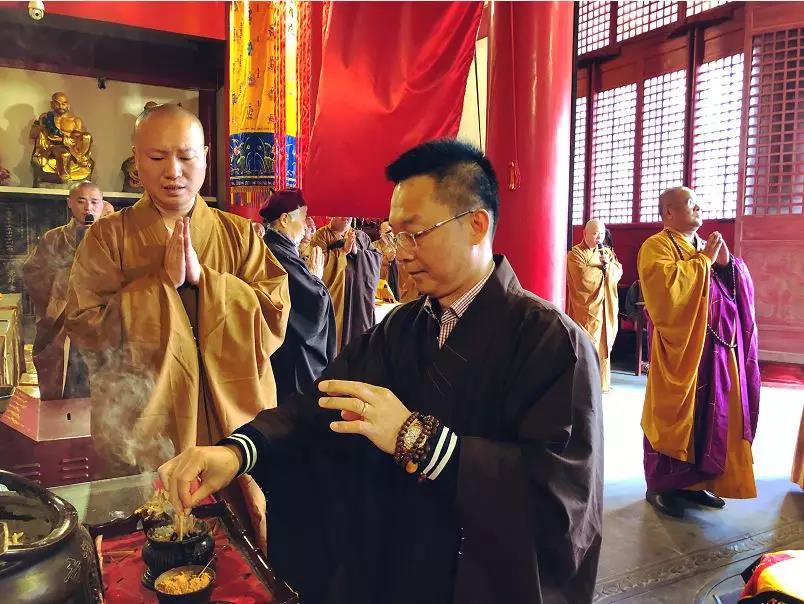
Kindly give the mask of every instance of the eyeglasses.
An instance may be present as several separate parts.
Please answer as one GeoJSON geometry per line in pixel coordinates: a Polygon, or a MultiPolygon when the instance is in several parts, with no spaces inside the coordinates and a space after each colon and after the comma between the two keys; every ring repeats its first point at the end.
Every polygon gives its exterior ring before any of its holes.
{"type": "Polygon", "coordinates": [[[421,238],[440,227],[450,222],[472,213],[477,210],[474,208],[460,213],[448,219],[439,222],[429,227],[414,233],[402,232],[394,234],[389,233],[389,236],[395,245],[403,250],[410,251],[417,249],[417,238],[421,238]]]}

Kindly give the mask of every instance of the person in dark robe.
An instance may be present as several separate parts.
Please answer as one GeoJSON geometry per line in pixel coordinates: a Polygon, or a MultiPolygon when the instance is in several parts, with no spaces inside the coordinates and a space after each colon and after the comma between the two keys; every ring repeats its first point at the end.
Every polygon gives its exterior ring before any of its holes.
{"type": "Polygon", "coordinates": [[[372,247],[370,237],[360,230],[352,227],[352,219],[347,217],[336,217],[331,219],[330,223],[316,232],[310,243],[310,247],[319,247],[323,250],[325,261],[323,279],[329,290],[335,311],[337,330],[338,350],[342,350],[347,344],[361,335],[375,324],[374,303],[379,276],[382,255],[372,247]]]}
{"type": "Polygon", "coordinates": [[[601,391],[596,352],[587,334],[554,305],[523,289],[506,257],[492,254],[492,238],[498,219],[498,183],[491,164],[478,149],[464,143],[447,139],[427,142],[403,154],[386,169],[395,186],[390,212],[399,258],[413,277],[422,298],[397,307],[383,322],[351,343],[326,369],[319,383],[255,418],[215,446],[196,448],[160,466],[159,473],[177,510],[186,509],[246,471],[266,490],[271,526],[269,553],[276,570],[310,603],[345,604],[490,604],[587,603],[592,601],[600,550],[603,462],[601,391]],[[304,513],[293,506],[292,478],[301,474],[316,477],[323,496],[314,514],[304,513]],[[312,553],[308,559],[291,555],[287,542],[296,535],[295,549],[312,553]],[[201,487],[191,494],[190,483],[200,475],[201,487]],[[298,543],[299,536],[312,533],[309,543],[298,543]],[[277,540],[273,531],[279,526],[286,538],[277,540]]]}
{"type": "Polygon", "coordinates": [[[335,315],[327,288],[321,280],[324,266],[323,251],[317,247],[312,247],[307,264],[299,257],[298,246],[306,231],[307,207],[300,190],[284,190],[273,193],[266,205],[260,210],[260,214],[268,225],[264,241],[288,274],[291,308],[284,342],[271,358],[272,365],[277,386],[277,400],[280,402],[310,386],[335,356],[336,342],[335,315]]]}
{"type": "Polygon", "coordinates": [[[72,186],[66,203],[70,212],[70,221],[66,224],[47,231],[23,265],[22,270],[23,281],[34,306],[36,317],[36,334],[33,346],[33,361],[37,371],[41,400],[51,400],[88,397],[90,393],[89,370],[78,348],[67,335],[64,324],[68,281],[77,248],[91,224],[102,216],[105,204],[101,190],[96,184],[88,181],[81,181],[72,186]]]}

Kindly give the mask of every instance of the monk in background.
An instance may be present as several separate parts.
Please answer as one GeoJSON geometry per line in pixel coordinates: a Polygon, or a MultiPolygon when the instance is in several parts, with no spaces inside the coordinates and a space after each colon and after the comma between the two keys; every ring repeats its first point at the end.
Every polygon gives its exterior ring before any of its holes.
{"type": "Polygon", "coordinates": [[[323,280],[329,290],[335,312],[337,331],[338,350],[342,350],[351,341],[361,335],[375,324],[374,305],[376,287],[378,283],[381,254],[371,247],[371,241],[367,234],[350,226],[353,219],[346,217],[333,217],[329,224],[316,232],[310,243],[310,247],[320,247],[324,252],[324,267],[323,280]]]}
{"type": "MultiPolygon", "coordinates": [[[[142,113],[135,125],[133,153],[146,192],[134,205],[96,223],[78,250],[69,283],[66,317],[67,334],[86,352],[92,352],[91,372],[93,401],[92,434],[127,463],[154,467],[172,455],[194,446],[213,444],[266,408],[276,406],[276,389],[269,357],[283,342],[289,310],[287,274],[256,234],[249,220],[211,208],[198,194],[205,176],[207,151],[202,125],[194,114],[176,105],[160,105],[142,113]]],[[[264,516],[264,497],[252,480],[240,484],[248,492],[252,519],[264,516]]],[[[254,526],[257,535],[265,535],[264,527],[254,526]]]]}
{"type": "Polygon", "coordinates": [[[67,201],[70,217],[68,224],[47,231],[23,265],[22,272],[25,289],[32,301],[36,316],[36,334],[33,346],[33,361],[37,371],[41,400],[54,400],[66,398],[81,398],[89,396],[89,379],[87,367],[77,347],[72,344],[66,333],[64,323],[67,298],[68,280],[77,248],[92,223],[101,216],[106,203],[98,186],[85,180],[72,186],[67,201]]]}
{"type": "Polygon", "coordinates": [[[790,479],[804,489],[804,412],[802,412],[802,416],[799,427],[798,438],[794,458],[794,463],[790,479]]]}
{"type": "Polygon", "coordinates": [[[701,210],[694,192],[684,186],[665,191],[658,199],[664,230],[645,240],[638,254],[638,273],[646,307],[654,327],[651,346],[651,369],[648,375],[642,422],[645,449],[646,499],[661,513],[682,518],[687,503],[722,509],[725,498],[756,498],[751,447],[756,430],[759,407],[760,382],[752,280],[744,262],[730,253],[719,232],[711,233],[705,245],[696,234],[702,223],[701,210]]]}
{"type": "Polygon", "coordinates": [[[335,356],[336,346],[335,316],[329,293],[321,279],[324,267],[324,256],[321,248],[313,247],[307,263],[299,255],[298,246],[308,228],[306,223],[308,208],[301,192],[296,189],[287,189],[274,192],[259,213],[269,227],[263,240],[288,274],[291,305],[285,340],[280,348],[271,356],[277,387],[278,403],[281,404],[294,394],[302,392],[316,380],[335,356]]]}
{"type": "Polygon", "coordinates": [[[401,303],[405,303],[418,298],[419,294],[414,282],[402,263],[397,260],[397,247],[393,239],[393,229],[387,220],[381,223],[379,227],[380,238],[372,243],[372,248],[383,254],[380,269],[380,279],[384,279],[388,284],[397,301],[401,303]]]}
{"type": "Polygon", "coordinates": [[[309,260],[312,252],[311,241],[316,232],[316,227],[315,222],[312,217],[308,216],[305,223],[306,227],[304,235],[298,247],[299,257],[306,262],[309,260]]]}
{"type": "Polygon", "coordinates": [[[585,224],[583,241],[570,249],[567,259],[567,283],[568,287],[567,314],[590,335],[598,353],[600,364],[601,386],[604,393],[611,391],[611,378],[610,355],[618,329],[618,291],[617,287],[623,272],[622,267],[611,248],[603,245],[606,231],[604,222],[594,219],[585,224]]]}

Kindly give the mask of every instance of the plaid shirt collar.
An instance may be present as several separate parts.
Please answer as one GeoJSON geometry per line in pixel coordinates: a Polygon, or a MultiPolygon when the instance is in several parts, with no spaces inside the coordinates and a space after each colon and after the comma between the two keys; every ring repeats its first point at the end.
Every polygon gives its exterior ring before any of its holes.
{"type": "Polygon", "coordinates": [[[438,301],[428,296],[425,301],[424,305],[427,310],[440,321],[446,317],[451,315],[458,319],[464,314],[467,309],[477,296],[493,273],[496,266],[493,261],[488,271],[482,279],[462,296],[447,308],[442,310],[438,301]]]}

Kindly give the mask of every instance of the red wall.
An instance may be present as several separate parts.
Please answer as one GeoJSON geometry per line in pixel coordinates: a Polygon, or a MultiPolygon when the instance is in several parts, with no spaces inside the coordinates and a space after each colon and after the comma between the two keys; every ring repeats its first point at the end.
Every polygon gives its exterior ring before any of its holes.
{"type": "Polygon", "coordinates": [[[146,1],[75,1],[53,2],[45,2],[46,14],[51,13],[118,24],[182,34],[192,36],[222,40],[226,40],[226,1],[168,1],[164,2],[146,1]]]}
{"type": "MultiPolygon", "coordinates": [[[[621,225],[613,224],[606,227],[612,234],[614,250],[623,267],[623,276],[619,285],[629,285],[637,279],[636,261],[638,252],[641,245],[647,238],[660,230],[662,225],[654,224],[629,224],[621,225]]],[[[730,249],[734,248],[734,220],[711,220],[705,221],[699,232],[702,237],[706,237],[714,230],[720,231],[730,249]]],[[[583,227],[575,226],[573,230],[573,245],[580,242],[582,238],[583,227]]]]}

